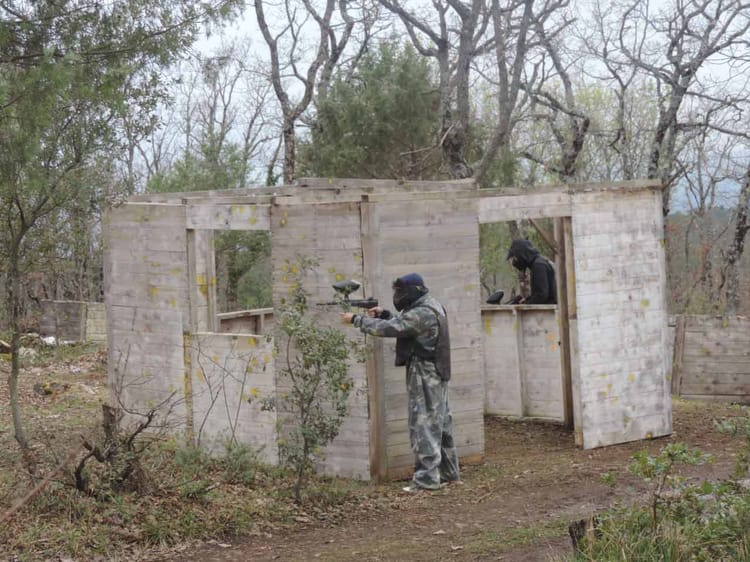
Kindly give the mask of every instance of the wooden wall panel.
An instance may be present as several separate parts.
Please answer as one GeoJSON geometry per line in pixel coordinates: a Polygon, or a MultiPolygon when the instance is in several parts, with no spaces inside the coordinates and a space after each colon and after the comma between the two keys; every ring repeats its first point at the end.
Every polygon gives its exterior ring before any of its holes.
{"type": "Polygon", "coordinates": [[[40,325],[41,335],[53,337],[59,342],[86,342],[87,313],[88,303],[81,301],[67,301],[41,300],[41,307],[42,315],[40,325]]]}
{"type": "MultiPolygon", "coordinates": [[[[484,401],[481,348],[479,296],[477,199],[423,198],[415,197],[396,201],[379,198],[371,204],[370,228],[378,234],[368,257],[367,267],[371,272],[372,294],[382,297],[387,308],[391,308],[391,282],[399,276],[411,272],[421,273],[431,293],[447,308],[450,323],[452,352],[452,379],[449,384],[449,399],[454,417],[455,433],[459,457],[478,461],[484,454],[483,412],[484,401]]],[[[394,340],[384,340],[382,359],[387,476],[393,478],[408,475],[413,468],[414,459],[408,439],[405,374],[404,367],[394,367],[395,345],[394,340]]]]}
{"type": "Polygon", "coordinates": [[[161,402],[174,402],[169,423],[184,428],[188,417],[184,397],[184,366],[182,350],[182,333],[189,328],[185,209],[180,205],[127,203],[110,211],[106,216],[103,227],[105,302],[109,348],[109,381],[114,404],[118,398],[130,409],[145,412],[161,402]]]}
{"type": "Polygon", "coordinates": [[[555,192],[529,193],[514,195],[508,195],[498,194],[494,196],[488,195],[480,199],[478,210],[478,222],[483,223],[489,223],[531,218],[562,217],[571,216],[571,196],[568,192],[556,191],[555,192]]]}
{"type": "Polygon", "coordinates": [[[276,390],[274,364],[273,339],[248,334],[196,333],[186,340],[187,352],[191,355],[190,367],[193,413],[193,431],[197,444],[213,453],[224,454],[227,445],[244,444],[258,451],[259,459],[273,465],[278,464],[278,457],[276,424],[277,416],[275,411],[262,411],[262,399],[274,397],[276,390]]]}
{"type": "Polygon", "coordinates": [[[671,430],[670,374],[667,370],[667,339],[666,280],[660,191],[642,191],[575,193],[572,200],[572,222],[575,253],[575,285],[577,313],[576,333],[578,366],[574,388],[580,393],[582,445],[586,448],[669,434],[671,430]]]}
{"type": "Polygon", "coordinates": [[[489,414],[526,418],[532,418],[563,421],[562,366],[555,306],[506,306],[482,306],[482,320],[484,327],[484,339],[485,412],[489,414]]]}
{"type": "Polygon", "coordinates": [[[675,344],[675,382],[674,393],[689,399],[710,399],[741,403],[750,403],[750,319],[742,316],[709,316],[681,315],[677,321],[682,327],[681,342],[675,344]]]}
{"type": "Polygon", "coordinates": [[[186,226],[190,229],[221,230],[262,230],[266,231],[270,229],[270,205],[234,204],[193,204],[187,206],[186,226]]]}
{"type": "MultiPolygon", "coordinates": [[[[290,199],[278,200],[271,210],[271,225],[274,311],[287,299],[299,275],[300,257],[315,258],[318,263],[301,282],[309,294],[310,312],[318,323],[350,331],[351,338],[361,339],[360,334],[350,327],[342,326],[340,322],[341,307],[336,306],[320,307],[316,304],[334,300],[333,282],[351,279],[363,282],[363,273],[360,202],[351,202],[320,204],[294,204],[290,199]]],[[[319,468],[326,473],[363,479],[370,479],[370,450],[367,378],[365,364],[354,364],[350,370],[354,386],[349,403],[350,413],[341,429],[340,435],[324,451],[325,457],[319,468]]],[[[365,295],[361,289],[350,298],[361,298],[365,295]]],[[[277,383],[281,388],[285,383],[280,377],[277,383]]],[[[374,294],[368,291],[367,296],[374,294]]]]}

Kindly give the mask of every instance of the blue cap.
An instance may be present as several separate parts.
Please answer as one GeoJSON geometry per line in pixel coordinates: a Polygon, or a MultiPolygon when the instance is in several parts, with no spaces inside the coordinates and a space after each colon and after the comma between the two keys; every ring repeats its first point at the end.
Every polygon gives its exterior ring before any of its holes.
{"type": "Polygon", "coordinates": [[[424,287],[424,283],[423,279],[420,274],[415,273],[411,273],[402,276],[396,279],[392,285],[400,287],[415,286],[419,286],[424,287]]]}

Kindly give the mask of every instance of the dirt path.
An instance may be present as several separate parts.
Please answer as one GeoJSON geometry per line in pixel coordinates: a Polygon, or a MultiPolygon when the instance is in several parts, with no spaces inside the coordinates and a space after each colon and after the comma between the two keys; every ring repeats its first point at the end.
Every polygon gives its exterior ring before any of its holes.
{"type": "Polygon", "coordinates": [[[497,560],[520,562],[556,560],[572,552],[567,526],[569,522],[618,503],[628,504],[643,498],[645,485],[628,473],[627,467],[634,452],[645,448],[654,453],[669,442],[684,442],[716,456],[712,464],[689,468],[684,473],[692,480],[728,478],[732,471],[740,441],[713,431],[713,421],[745,414],[745,410],[729,406],[676,402],[673,435],[667,438],[584,451],[575,448],[572,435],[557,425],[492,419],[487,420],[485,461],[483,465],[463,468],[464,485],[449,487],[434,493],[405,494],[400,492],[400,482],[375,487],[338,522],[306,521],[261,535],[187,548],[155,559],[166,561],[214,562],[231,560],[284,561],[497,560]],[[603,484],[601,476],[609,472],[617,474],[617,485],[613,488],[603,484]]]}

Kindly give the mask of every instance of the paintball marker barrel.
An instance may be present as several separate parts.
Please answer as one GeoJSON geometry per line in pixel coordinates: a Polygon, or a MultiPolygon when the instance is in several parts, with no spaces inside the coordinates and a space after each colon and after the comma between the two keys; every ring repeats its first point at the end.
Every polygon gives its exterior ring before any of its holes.
{"type": "Polygon", "coordinates": [[[367,309],[377,307],[379,303],[377,299],[371,297],[362,299],[349,299],[349,295],[360,288],[361,284],[355,280],[339,281],[331,286],[338,293],[344,297],[339,300],[330,302],[319,303],[319,306],[325,306],[342,305],[346,308],[354,307],[367,309]]]}

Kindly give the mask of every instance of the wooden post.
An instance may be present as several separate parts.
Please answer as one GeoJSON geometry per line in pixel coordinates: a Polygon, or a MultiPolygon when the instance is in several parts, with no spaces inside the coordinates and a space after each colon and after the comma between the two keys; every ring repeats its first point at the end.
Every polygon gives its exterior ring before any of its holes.
{"type": "MultiPolygon", "coordinates": [[[[545,229],[533,218],[528,219],[552,250],[556,258],[560,252],[560,248],[558,239],[556,235],[552,235],[545,229]]],[[[559,219],[555,219],[555,226],[556,224],[559,219]]]]}
{"type": "Polygon", "coordinates": [[[682,367],[684,350],[686,327],[686,316],[681,314],[676,316],[676,323],[672,367],[671,394],[679,396],[681,392],[682,372],[682,367]]]}
{"type": "Polygon", "coordinates": [[[569,429],[573,429],[574,423],[571,360],[571,347],[569,325],[567,270],[568,266],[573,267],[573,264],[568,264],[566,260],[566,249],[563,218],[556,218],[554,222],[554,232],[555,240],[559,250],[555,255],[557,292],[557,319],[560,339],[559,344],[561,363],[563,401],[563,414],[564,426],[569,429]]]}
{"type": "MultiPolygon", "coordinates": [[[[368,344],[371,348],[368,354],[365,366],[368,391],[370,477],[376,481],[381,481],[386,478],[388,470],[385,420],[385,386],[383,362],[383,345],[382,338],[373,337],[368,340],[368,344]]],[[[367,195],[363,195],[360,205],[362,252],[362,274],[364,294],[374,289],[377,269],[375,236],[377,236],[377,229],[374,218],[375,207],[377,203],[369,202],[367,195]]]]}
{"type": "Polygon", "coordinates": [[[580,384],[579,379],[577,349],[577,309],[575,273],[575,262],[573,242],[572,223],[572,217],[564,217],[562,221],[562,230],[565,253],[565,281],[566,287],[568,331],[569,345],[568,344],[572,396],[573,424],[575,443],[578,447],[583,447],[583,438],[580,411],[580,390],[576,391],[576,385],[580,384]]]}
{"type": "Polygon", "coordinates": [[[519,397],[521,417],[527,417],[529,412],[527,392],[525,363],[524,352],[523,321],[523,316],[518,308],[514,307],[513,313],[516,332],[516,348],[517,370],[519,385],[519,397]]]}

